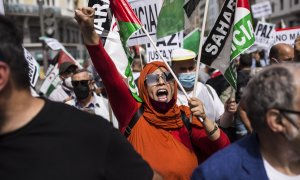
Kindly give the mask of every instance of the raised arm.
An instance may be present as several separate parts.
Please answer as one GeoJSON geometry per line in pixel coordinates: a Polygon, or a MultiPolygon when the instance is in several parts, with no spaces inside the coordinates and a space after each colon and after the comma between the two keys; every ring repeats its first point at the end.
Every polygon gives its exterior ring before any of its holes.
{"type": "Polygon", "coordinates": [[[91,58],[95,68],[102,79],[106,89],[108,96],[109,100],[115,115],[119,122],[119,126],[122,133],[127,126],[129,122],[138,108],[138,103],[134,99],[131,94],[126,84],[123,80],[116,67],[107,53],[103,46],[99,37],[94,29],[94,25],[93,21],[94,11],[92,8],[83,8],[75,11],[75,17],[80,27],[83,37],[84,42],[86,45],[91,58]]]}
{"type": "Polygon", "coordinates": [[[195,116],[203,119],[202,126],[203,124],[203,128],[200,128],[196,126],[192,125],[192,129],[191,140],[194,145],[198,151],[200,151],[201,152],[197,153],[199,162],[202,162],[211,155],[217,151],[225,147],[230,144],[230,142],[226,134],[221,130],[218,127],[213,121],[206,117],[202,102],[197,98],[193,97],[191,98],[190,99],[189,104],[192,114],[195,116]]]}

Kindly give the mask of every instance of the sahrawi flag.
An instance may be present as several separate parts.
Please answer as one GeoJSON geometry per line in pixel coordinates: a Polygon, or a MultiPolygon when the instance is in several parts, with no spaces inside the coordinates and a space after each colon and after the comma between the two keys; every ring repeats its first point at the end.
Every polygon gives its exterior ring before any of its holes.
{"type": "Polygon", "coordinates": [[[46,78],[43,83],[40,89],[40,93],[41,92],[48,97],[59,84],[61,84],[61,80],[59,77],[59,69],[60,65],[64,62],[70,62],[77,65],[79,67],[81,67],[78,63],[68,52],[63,49],[61,49],[57,55],[56,55],[52,61],[52,64],[50,65],[46,75],[46,78]]]}
{"type": "Polygon", "coordinates": [[[159,13],[157,27],[157,31],[156,35],[158,39],[167,36],[181,31],[190,27],[197,15],[197,9],[200,9],[200,3],[199,5],[200,0],[163,0],[163,3],[161,9],[159,13]]]}
{"type": "Polygon", "coordinates": [[[157,34],[156,32],[157,39],[176,33],[184,29],[185,22],[184,17],[184,11],[183,7],[184,3],[184,0],[164,0],[161,9],[159,13],[157,27],[157,34]]]}
{"type": "Polygon", "coordinates": [[[218,18],[208,37],[203,46],[201,60],[201,62],[221,71],[224,76],[232,87],[236,88],[237,77],[236,73],[236,69],[234,59],[253,45],[255,40],[249,3],[248,4],[248,0],[225,0],[225,1],[218,18]]]}
{"type": "Polygon", "coordinates": [[[95,10],[95,15],[94,24],[96,32],[100,36],[105,49],[115,64],[119,72],[123,77],[127,79],[129,87],[131,91],[133,96],[136,100],[141,101],[140,97],[138,96],[137,89],[136,84],[135,86],[133,75],[132,77],[131,65],[133,58],[131,54],[127,45],[127,41],[131,35],[141,28],[141,23],[132,10],[132,9],[126,0],[89,0],[89,7],[93,7],[95,10]]]}

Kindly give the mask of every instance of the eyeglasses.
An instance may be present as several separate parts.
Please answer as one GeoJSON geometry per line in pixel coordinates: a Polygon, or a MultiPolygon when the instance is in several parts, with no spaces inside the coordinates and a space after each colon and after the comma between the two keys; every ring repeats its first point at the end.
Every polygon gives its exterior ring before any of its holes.
{"type": "Polygon", "coordinates": [[[292,120],[287,116],[286,117],[285,113],[288,113],[300,115],[300,111],[297,111],[288,109],[280,108],[275,108],[277,109],[281,112],[284,117],[298,129],[300,129],[298,125],[292,120]]]}
{"type": "Polygon", "coordinates": [[[73,81],[71,82],[73,87],[76,87],[80,84],[84,86],[88,86],[90,80],[81,80],[79,81],[73,81]]]}
{"type": "Polygon", "coordinates": [[[148,86],[152,86],[158,84],[160,76],[164,81],[164,82],[168,83],[173,80],[173,77],[171,73],[169,72],[164,72],[161,74],[148,74],[146,77],[145,81],[148,86]]]}

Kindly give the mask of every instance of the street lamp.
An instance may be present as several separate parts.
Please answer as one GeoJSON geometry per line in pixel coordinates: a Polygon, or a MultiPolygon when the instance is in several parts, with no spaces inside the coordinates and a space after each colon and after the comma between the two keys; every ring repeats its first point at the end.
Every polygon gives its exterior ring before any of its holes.
{"type": "MultiPolygon", "coordinates": [[[[39,8],[39,14],[40,22],[41,36],[43,37],[45,36],[44,27],[44,9],[43,11],[44,0],[37,0],[37,1],[39,8]]],[[[45,43],[43,40],[42,44],[43,58],[43,66],[45,74],[47,72],[48,64],[47,53],[45,45],[45,43]]]]}

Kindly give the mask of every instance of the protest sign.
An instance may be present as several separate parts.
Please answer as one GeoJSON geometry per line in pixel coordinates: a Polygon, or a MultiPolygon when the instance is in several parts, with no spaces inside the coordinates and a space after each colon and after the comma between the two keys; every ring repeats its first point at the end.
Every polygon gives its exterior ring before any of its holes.
{"type": "MultiPolygon", "coordinates": [[[[165,59],[170,60],[171,58],[171,54],[173,50],[181,47],[181,44],[183,40],[183,31],[182,31],[175,34],[159,39],[156,43],[156,45],[161,53],[165,59]]],[[[161,59],[158,54],[154,47],[149,43],[147,43],[146,48],[147,59],[147,63],[152,62],[152,61],[161,59]]]]}
{"type": "Polygon", "coordinates": [[[255,32],[255,44],[256,44],[261,47],[269,48],[273,44],[274,40],[273,41],[273,36],[275,32],[275,24],[266,23],[259,21],[256,27],[255,32]]]}
{"type": "Polygon", "coordinates": [[[47,46],[49,46],[52,50],[56,50],[65,49],[63,45],[57,40],[53,38],[44,37],[40,37],[39,39],[45,42],[47,46]]]}
{"type": "Polygon", "coordinates": [[[4,9],[3,0],[0,0],[0,14],[4,14],[3,15],[5,14],[4,9]]]}
{"type": "Polygon", "coordinates": [[[29,51],[27,51],[24,47],[24,55],[26,60],[28,64],[29,70],[29,75],[30,83],[32,87],[35,87],[36,84],[39,76],[39,71],[40,67],[35,58],[31,55],[29,51]]]}
{"type": "Polygon", "coordinates": [[[280,29],[276,29],[275,38],[274,37],[275,44],[280,43],[285,43],[289,44],[294,45],[295,40],[299,35],[300,37],[300,26],[296,27],[280,29]]]}
{"type": "Polygon", "coordinates": [[[258,3],[251,6],[252,12],[254,18],[258,18],[265,17],[271,14],[272,14],[272,9],[270,1],[263,1],[265,2],[258,3]]]}
{"type": "MultiPolygon", "coordinates": [[[[156,32],[158,21],[157,22],[158,17],[163,1],[164,0],[150,0],[152,1],[146,0],[131,0],[129,2],[133,10],[136,15],[140,20],[142,24],[149,33],[150,37],[155,41],[156,41],[156,32]]],[[[140,29],[140,30],[135,33],[131,37],[128,41],[128,45],[131,46],[145,44],[150,42],[149,38],[148,38],[143,30],[140,29]]]]}

